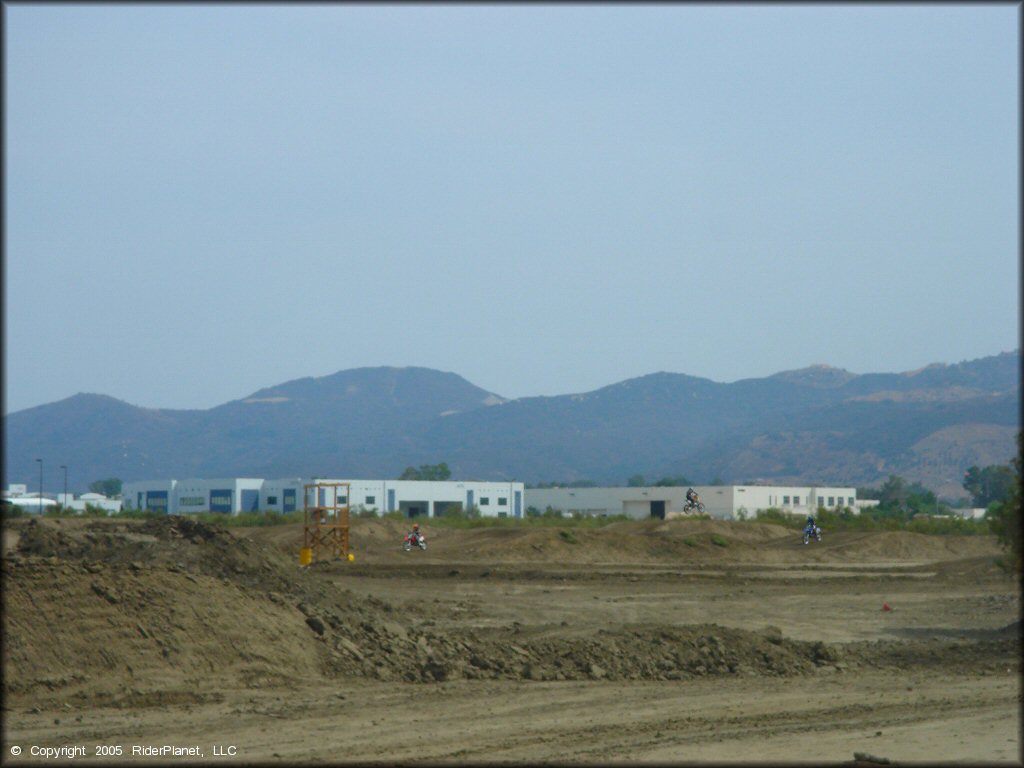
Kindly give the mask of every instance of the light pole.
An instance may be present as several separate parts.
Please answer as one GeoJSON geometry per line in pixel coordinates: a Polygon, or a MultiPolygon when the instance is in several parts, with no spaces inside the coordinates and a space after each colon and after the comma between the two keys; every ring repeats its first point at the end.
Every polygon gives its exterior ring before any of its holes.
{"type": "Polygon", "coordinates": [[[68,469],[66,465],[61,465],[61,467],[64,471],[64,491],[62,507],[66,508],[68,507],[67,500],[67,477],[68,469]]]}
{"type": "Polygon", "coordinates": [[[42,514],[43,510],[43,506],[42,502],[43,494],[42,487],[43,489],[43,461],[40,457],[35,460],[39,463],[40,478],[39,483],[39,494],[38,498],[39,508],[39,513],[42,514]]]}

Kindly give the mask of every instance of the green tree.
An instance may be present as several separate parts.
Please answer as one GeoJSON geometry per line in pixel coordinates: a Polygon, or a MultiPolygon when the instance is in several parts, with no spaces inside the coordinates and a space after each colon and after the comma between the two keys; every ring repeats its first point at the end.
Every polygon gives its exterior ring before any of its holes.
{"type": "Polygon", "coordinates": [[[1017,455],[1011,462],[1011,466],[1006,468],[1012,481],[1005,497],[1000,501],[993,502],[988,508],[986,515],[990,528],[997,536],[999,541],[1009,550],[1011,567],[1019,574],[1022,569],[1022,516],[1021,493],[1022,471],[1022,453],[1024,453],[1024,432],[1018,432],[1017,438],[1018,450],[1017,455]]]}
{"type": "Polygon", "coordinates": [[[879,496],[880,506],[895,510],[903,511],[907,509],[907,503],[910,493],[903,478],[895,475],[890,475],[889,479],[885,482],[880,490],[879,496]]]}
{"type": "Polygon", "coordinates": [[[89,488],[90,492],[101,494],[109,498],[119,495],[122,490],[122,481],[116,477],[103,480],[98,480],[90,483],[89,488]]]}
{"type": "Polygon", "coordinates": [[[910,485],[908,489],[907,506],[911,515],[916,514],[932,514],[941,513],[944,508],[939,505],[936,494],[932,491],[916,483],[910,485]]]}
{"type": "Polygon", "coordinates": [[[446,462],[434,465],[420,465],[418,469],[410,466],[405,469],[398,479],[401,480],[418,480],[439,481],[448,480],[451,476],[451,472],[446,462]]]}
{"type": "Polygon", "coordinates": [[[630,477],[627,481],[627,487],[644,487],[644,476],[641,474],[637,474],[630,477]]]}
{"type": "Polygon", "coordinates": [[[691,486],[692,482],[684,476],[679,475],[672,477],[665,477],[657,481],[654,485],[656,487],[672,487],[691,486]]]}
{"type": "Polygon", "coordinates": [[[971,495],[974,505],[980,507],[988,507],[991,503],[1005,499],[1011,491],[1015,482],[1013,474],[1009,466],[990,465],[982,469],[976,466],[970,467],[965,474],[962,486],[971,495]]]}

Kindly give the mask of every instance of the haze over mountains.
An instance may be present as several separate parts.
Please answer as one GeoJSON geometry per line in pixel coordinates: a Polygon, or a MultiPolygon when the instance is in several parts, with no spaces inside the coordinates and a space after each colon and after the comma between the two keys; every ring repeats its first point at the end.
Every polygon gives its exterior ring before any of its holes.
{"type": "MultiPolygon", "coordinates": [[[[620,486],[637,473],[652,482],[661,477],[684,475],[697,485],[717,479],[727,482],[820,483],[878,487],[892,473],[923,484],[949,499],[965,495],[959,483],[967,466],[1007,463],[1016,451],[1015,436],[1020,426],[1020,350],[951,365],[937,364],[913,372],[858,375],[823,365],[725,384],[687,375],[661,372],[627,380],[588,393],[507,400],[453,374],[424,368],[363,368],[289,381],[208,410],[143,409],[103,395],[82,394],[5,417],[5,481],[37,486],[40,456],[50,474],[63,464],[69,466],[70,490],[83,491],[91,481],[115,476],[123,480],[225,476],[395,478],[407,467],[447,462],[455,479],[513,479],[527,482],[589,480],[620,486]]],[[[43,488],[52,492],[58,484],[51,474],[43,488]]]]}

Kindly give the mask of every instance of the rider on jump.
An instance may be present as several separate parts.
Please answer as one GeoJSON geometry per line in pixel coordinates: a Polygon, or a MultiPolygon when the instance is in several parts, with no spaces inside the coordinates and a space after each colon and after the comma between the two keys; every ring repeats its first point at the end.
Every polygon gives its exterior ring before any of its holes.
{"type": "Polygon", "coordinates": [[[691,486],[686,493],[686,497],[687,501],[691,506],[696,507],[699,503],[699,496],[691,486]]]}

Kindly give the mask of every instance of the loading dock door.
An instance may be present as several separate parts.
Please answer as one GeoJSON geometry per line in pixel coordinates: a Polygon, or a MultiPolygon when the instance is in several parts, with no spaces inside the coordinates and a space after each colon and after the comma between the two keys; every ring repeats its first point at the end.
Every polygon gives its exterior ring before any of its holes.
{"type": "Polygon", "coordinates": [[[652,500],[650,503],[650,517],[657,518],[664,520],[666,513],[665,508],[666,502],[663,500],[658,501],[652,500]]]}

